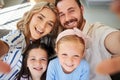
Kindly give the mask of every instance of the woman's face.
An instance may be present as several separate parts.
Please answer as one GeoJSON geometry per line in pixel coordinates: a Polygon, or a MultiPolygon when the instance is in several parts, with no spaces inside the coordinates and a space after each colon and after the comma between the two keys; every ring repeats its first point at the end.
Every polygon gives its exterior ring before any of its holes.
{"type": "Polygon", "coordinates": [[[51,12],[53,11],[47,8],[43,8],[41,11],[33,15],[32,17],[29,25],[31,37],[32,40],[36,40],[50,33],[54,27],[56,20],[56,14],[55,16],[54,12],[51,12]]]}
{"type": "Polygon", "coordinates": [[[36,49],[32,49],[29,53],[27,61],[27,66],[29,69],[32,75],[32,77],[36,77],[40,78],[41,76],[46,70],[48,62],[48,58],[47,53],[46,51],[40,48],[34,48],[36,49]]]}

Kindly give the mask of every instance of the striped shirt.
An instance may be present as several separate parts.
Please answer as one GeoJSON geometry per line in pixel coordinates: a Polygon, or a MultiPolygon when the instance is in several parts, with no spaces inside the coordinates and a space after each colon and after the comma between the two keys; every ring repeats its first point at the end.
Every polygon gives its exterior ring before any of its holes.
{"type": "Polygon", "coordinates": [[[20,70],[22,63],[22,53],[23,53],[26,46],[25,36],[24,35],[21,31],[17,30],[14,30],[12,31],[7,35],[1,38],[2,41],[6,42],[9,46],[9,52],[5,55],[2,57],[2,60],[7,63],[10,64],[11,68],[11,70],[8,74],[4,74],[0,73],[0,80],[14,80],[16,75],[20,70]]]}

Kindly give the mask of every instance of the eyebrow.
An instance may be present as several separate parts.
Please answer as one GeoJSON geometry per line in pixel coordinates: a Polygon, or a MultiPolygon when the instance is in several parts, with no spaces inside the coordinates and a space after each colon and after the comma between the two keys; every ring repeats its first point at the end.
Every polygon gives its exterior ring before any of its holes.
{"type": "Polygon", "coordinates": [[[70,7],[70,8],[67,9],[69,10],[74,9],[74,7],[70,7]]]}
{"type": "MultiPolygon", "coordinates": [[[[68,11],[72,9],[74,9],[74,7],[71,7],[67,9],[68,11]]],[[[62,14],[64,12],[60,12],[57,14],[62,14]]]]}
{"type": "MultiPolygon", "coordinates": [[[[40,15],[45,18],[47,18],[42,14],[40,12],[39,16],[40,15]]],[[[54,23],[51,19],[50,22],[54,24],[55,22],[54,23]]]]}
{"type": "Polygon", "coordinates": [[[45,18],[47,18],[42,14],[40,12],[39,16],[40,15],[45,18]]]}

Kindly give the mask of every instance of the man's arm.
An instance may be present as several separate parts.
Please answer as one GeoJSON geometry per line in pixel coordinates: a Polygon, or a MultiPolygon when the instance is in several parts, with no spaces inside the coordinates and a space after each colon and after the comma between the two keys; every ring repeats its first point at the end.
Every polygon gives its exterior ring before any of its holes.
{"type": "Polygon", "coordinates": [[[103,61],[97,65],[96,70],[98,73],[105,74],[113,74],[119,72],[120,72],[120,31],[115,31],[117,32],[113,32],[108,35],[105,40],[105,46],[108,51],[112,54],[113,54],[114,57],[114,55],[116,56],[111,59],[108,59],[103,61]]]}
{"type": "Polygon", "coordinates": [[[120,31],[115,31],[117,32],[113,32],[108,35],[105,40],[105,46],[106,48],[111,54],[116,55],[120,55],[120,31]]]}
{"type": "Polygon", "coordinates": [[[4,42],[0,40],[0,57],[1,57],[9,51],[9,46],[4,42]]]}

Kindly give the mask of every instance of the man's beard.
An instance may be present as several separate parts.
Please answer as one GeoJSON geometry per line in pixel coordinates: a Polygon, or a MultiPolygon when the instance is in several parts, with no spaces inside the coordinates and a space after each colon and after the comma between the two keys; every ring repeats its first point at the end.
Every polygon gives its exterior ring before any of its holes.
{"type": "Polygon", "coordinates": [[[76,27],[80,29],[83,27],[84,20],[83,15],[79,21],[77,18],[71,19],[70,20],[65,22],[62,27],[65,29],[72,28],[76,27]],[[71,22],[76,22],[77,25],[76,26],[68,27],[70,23],[73,23],[71,22]]]}

